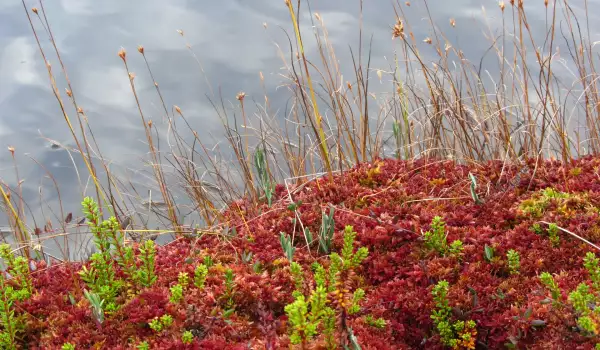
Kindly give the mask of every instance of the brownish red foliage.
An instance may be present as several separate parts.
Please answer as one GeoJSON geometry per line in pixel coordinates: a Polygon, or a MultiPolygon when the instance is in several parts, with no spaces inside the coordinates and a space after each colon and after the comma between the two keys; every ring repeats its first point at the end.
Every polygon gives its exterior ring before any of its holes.
{"type": "MultiPolygon", "coordinates": [[[[442,348],[430,317],[433,306],[431,291],[434,284],[443,279],[450,281],[449,302],[456,319],[473,319],[477,325],[477,348],[497,349],[513,339],[520,348],[550,348],[591,349],[597,339],[586,338],[574,329],[576,318],[567,307],[557,311],[550,303],[541,303],[550,295],[539,282],[539,273],[546,271],[556,275],[556,281],[565,293],[589,277],[582,267],[583,256],[593,248],[562,233],[560,246],[554,248],[546,237],[529,229],[538,220],[553,222],[595,243],[600,242],[600,216],[589,211],[548,209],[541,218],[528,217],[519,210],[519,203],[541,189],[549,187],[566,192],[587,192],[590,205],[600,205],[600,158],[584,158],[567,165],[552,161],[511,166],[498,162],[465,166],[449,161],[382,161],[375,164],[361,164],[330,181],[324,177],[295,190],[290,188],[293,201],[303,201],[298,210],[302,223],[314,233],[319,231],[322,211],[332,205],[336,207],[334,251],[341,250],[343,226],[352,225],[357,233],[357,245],[368,247],[370,253],[359,273],[364,279],[366,298],[360,312],[348,321],[363,349],[442,348]],[[459,239],[465,244],[462,258],[440,256],[425,250],[422,237],[434,216],[441,216],[447,224],[448,242],[459,239]],[[509,275],[505,254],[510,248],[519,251],[521,258],[520,274],[509,275]],[[363,316],[368,314],[386,319],[388,326],[380,331],[366,324],[363,316]],[[480,205],[471,198],[469,172],[477,179],[480,205]],[[488,263],[483,254],[485,245],[494,247],[497,260],[488,263]],[[532,327],[531,320],[544,320],[545,327],[532,327]]],[[[292,301],[293,282],[279,242],[279,232],[295,233],[296,252],[293,258],[307,269],[316,260],[324,261],[314,248],[309,253],[290,212],[287,189],[278,185],[276,204],[271,208],[241,201],[232,204],[225,215],[238,234],[227,241],[216,235],[206,235],[197,241],[182,239],[159,249],[156,262],[158,281],[153,287],[121,301],[124,307],[107,317],[100,329],[93,320],[90,307],[76,292],[72,276],[65,266],[46,268],[41,263],[34,275],[36,292],[31,299],[17,305],[17,311],[29,315],[25,341],[31,349],[54,349],[69,341],[82,349],[93,348],[128,349],[145,340],[155,349],[275,349],[289,347],[284,306],[292,301]],[[211,255],[216,264],[211,269],[203,292],[191,286],[184,294],[184,301],[176,305],[168,302],[169,287],[176,283],[179,272],[186,271],[192,278],[195,267],[205,255],[211,255]],[[224,289],[223,276],[225,268],[232,268],[236,276],[235,313],[225,320],[217,306],[224,289]],[[175,318],[174,325],[159,335],[148,327],[149,320],[167,313],[175,318]],[[184,330],[191,330],[195,337],[192,345],[184,345],[180,338],[184,330]],[[253,252],[252,262],[244,264],[239,256],[243,252],[253,252]],[[259,261],[264,268],[257,274],[251,265],[259,261]],[[79,302],[73,305],[69,300],[69,293],[79,302]]]]}

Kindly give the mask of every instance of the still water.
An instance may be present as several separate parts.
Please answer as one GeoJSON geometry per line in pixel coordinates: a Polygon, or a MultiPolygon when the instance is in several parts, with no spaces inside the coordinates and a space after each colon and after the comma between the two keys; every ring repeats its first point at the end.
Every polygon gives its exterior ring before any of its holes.
{"type": "MultiPolygon", "coordinates": [[[[47,17],[80,105],[85,111],[104,158],[111,160],[111,170],[121,172],[143,187],[144,179],[134,175],[138,170],[147,168],[141,160],[147,152],[144,133],[126,72],[116,52],[122,47],[127,50],[130,69],[136,73],[136,83],[146,117],[159,125],[164,113],[141,56],[135,50],[142,44],[168,107],[178,104],[206,144],[220,143],[224,137],[219,119],[207,97],[211,93],[205,79],[232,104],[239,90],[247,93],[247,99],[262,103],[264,96],[259,75],[262,71],[266,91],[273,106],[283,115],[289,94],[282,85],[283,64],[276,45],[282,46],[288,60],[287,41],[283,29],[293,36],[289,14],[283,0],[164,1],[160,0],[53,0],[44,2],[47,17]],[[206,79],[186,44],[191,46],[202,64],[206,79]]],[[[55,217],[50,208],[57,211],[58,195],[52,182],[45,175],[47,170],[57,179],[65,212],[80,213],[81,187],[91,186],[73,170],[73,162],[85,173],[77,154],[70,154],[64,149],[75,146],[49,85],[47,73],[20,0],[0,0],[0,180],[14,186],[16,176],[8,146],[14,147],[20,178],[24,180],[24,199],[30,204],[33,217],[55,217]]],[[[501,18],[497,0],[429,0],[429,9],[436,24],[471,60],[478,60],[490,44],[481,31],[487,26],[498,28],[501,18]],[[449,18],[455,19],[457,28],[449,29],[449,18]]],[[[311,0],[311,9],[323,18],[341,64],[351,77],[350,45],[356,50],[360,9],[359,0],[311,0]]],[[[371,67],[387,70],[399,42],[392,41],[391,28],[396,21],[391,1],[364,1],[363,34],[366,39],[373,37],[371,67]]],[[[416,0],[405,10],[417,38],[432,35],[423,1],[416,0]]],[[[543,0],[526,0],[529,22],[536,35],[543,35],[545,16],[543,0]]],[[[51,54],[51,44],[40,21],[32,14],[42,45],[51,54]]],[[[588,2],[591,23],[597,23],[600,15],[600,0],[592,0],[588,2]]],[[[56,56],[48,55],[63,95],[65,86],[56,56]]],[[[310,38],[311,30],[307,8],[303,6],[302,22],[305,38],[310,38]]],[[[306,39],[306,57],[318,58],[314,40],[306,39]]],[[[372,84],[373,92],[388,90],[390,85],[372,84]]],[[[576,11],[582,11],[584,0],[570,2],[576,11]]],[[[26,1],[26,8],[39,7],[38,1],[26,1]]],[[[600,41],[599,33],[592,27],[592,41],[600,41]]]]}

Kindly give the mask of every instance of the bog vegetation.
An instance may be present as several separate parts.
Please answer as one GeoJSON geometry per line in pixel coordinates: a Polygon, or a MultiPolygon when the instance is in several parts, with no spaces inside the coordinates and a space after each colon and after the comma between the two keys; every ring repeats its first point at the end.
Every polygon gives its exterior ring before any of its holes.
{"type": "MultiPolygon", "coordinates": [[[[118,51],[146,137],[154,192],[160,195],[162,228],[151,230],[133,209],[134,186],[112,173],[101,152],[64,66],[42,3],[36,8],[24,7],[63,118],[85,167],[79,174],[89,179],[91,190],[82,190],[82,215],[59,212],[65,220],[31,218],[22,197],[22,182],[0,184],[1,199],[15,236],[15,244],[0,245],[4,269],[0,276],[0,347],[7,349],[269,349],[540,348],[599,348],[600,259],[596,255],[600,238],[600,106],[596,55],[585,0],[575,8],[566,0],[536,1],[537,13],[545,13],[543,37],[533,33],[524,0],[501,2],[489,11],[500,20],[483,33],[489,40],[486,61],[493,61],[490,72],[471,60],[448,38],[460,22],[450,19],[443,25],[432,20],[428,1],[395,3],[387,39],[397,54],[388,70],[371,68],[369,52],[361,46],[354,52],[352,62],[339,62],[327,32],[326,19],[313,12],[314,36],[302,31],[299,21],[308,10],[306,1],[282,1],[289,11],[290,52],[282,52],[291,102],[283,120],[276,119],[266,95],[263,103],[250,107],[240,91],[235,108],[227,108],[223,96],[209,96],[222,122],[229,149],[210,148],[189,125],[185,110],[164,99],[157,81],[155,98],[163,108],[170,142],[159,143],[157,127],[140,106],[134,69],[154,77],[143,45],[136,49],[146,66],[130,66],[131,51],[118,51]],[[93,236],[94,251],[86,261],[71,261],[66,237],[71,228],[85,229],[93,236]],[[182,190],[203,225],[187,225],[181,215],[191,207],[181,205],[174,192],[182,190]],[[376,79],[389,85],[389,94],[373,95],[369,84],[376,79]],[[44,247],[52,240],[62,242],[63,256],[53,256],[44,247]],[[303,43],[316,39],[318,54],[308,58],[303,43]],[[430,37],[417,38],[411,25],[429,26],[430,37]],[[160,247],[153,238],[172,233],[176,239],[160,247]],[[429,21],[408,22],[417,6],[429,21]],[[354,71],[353,81],[342,80],[342,63],[354,71]],[[227,152],[234,154],[233,163],[225,161],[227,152]],[[166,181],[176,175],[176,184],[166,181]]],[[[17,169],[18,151],[9,147],[17,169]]],[[[362,23],[357,23],[357,34],[363,37],[362,23]]]]}

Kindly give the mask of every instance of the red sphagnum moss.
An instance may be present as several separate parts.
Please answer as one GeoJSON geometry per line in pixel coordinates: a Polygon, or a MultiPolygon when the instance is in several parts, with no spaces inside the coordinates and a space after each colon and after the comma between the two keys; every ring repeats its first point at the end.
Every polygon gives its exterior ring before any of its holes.
{"type": "MultiPolygon", "coordinates": [[[[335,206],[335,233],[332,252],[341,251],[344,227],[350,224],[357,233],[356,245],[369,248],[369,256],[357,270],[360,285],[367,293],[359,311],[346,320],[363,349],[434,349],[443,347],[431,317],[435,305],[431,293],[435,284],[443,279],[449,282],[448,303],[452,310],[452,320],[473,320],[476,324],[476,348],[504,348],[509,342],[518,348],[591,349],[599,339],[576,330],[577,316],[570,307],[556,307],[547,301],[550,295],[538,278],[543,271],[553,274],[567,301],[567,293],[589,277],[583,266],[583,256],[594,248],[566,234],[560,233],[560,244],[553,246],[547,236],[531,229],[537,221],[552,222],[595,243],[600,242],[600,217],[596,209],[600,203],[600,159],[591,157],[574,161],[568,165],[552,161],[511,166],[496,162],[467,166],[448,161],[406,161],[386,160],[357,166],[332,180],[318,179],[292,192],[301,221],[315,236],[320,227],[322,212],[335,206]],[[523,213],[519,204],[545,188],[567,193],[586,194],[584,206],[577,202],[550,203],[538,218],[523,213]],[[436,215],[446,222],[447,243],[460,239],[464,246],[460,256],[438,254],[424,248],[423,236],[436,215]],[[512,249],[520,254],[519,273],[510,274],[505,253],[512,249]],[[469,172],[477,179],[478,205],[471,194],[469,172]],[[380,329],[368,324],[366,315],[385,320],[386,326],[380,329]],[[493,247],[494,258],[488,260],[483,252],[486,246],[493,247]]],[[[145,340],[152,349],[266,349],[289,348],[290,341],[284,307],[293,301],[294,282],[279,242],[279,232],[295,233],[295,259],[307,272],[314,261],[327,265],[326,257],[317,253],[317,245],[308,251],[294,212],[288,209],[287,190],[278,185],[273,207],[241,201],[232,204],[226,215],[230,227],[235,227],[238,234],[225,240],[215,235],[205,235],[199,240],[181,239],[157,250],[156,262],[157,283],[138,294],[120,298],[121,309],[107,316],[100,327],[93,321],[91,309],[85,298],[77,295],[72,275],[65,266],[44,267],[42,262],[34,274],[34,294],[30,299],[16,304],[15,311],[28,317],[22,341],[29,349],[57,349],[68,341],[78,348],[132,349],[145,340]],[[186,272],[193,279],[194,269],[208,254],[214,259],[203,289],[187,286],[180,303],[169,302],[169,288],[177,283],[179,272],[186,272]],[[223,318],[224,273],[231,268],[235,277],[234,312],[223,318]],[[147,322],[166,314],[173,316],[173,324],[161,333],[150,329],[147,322]],[[181,336],[186,329],[194,334],[192,344],[183,344],[181,336]],[[252,253],[250,262],[242,262],[241,252],[252,253]]],[[[317,349],[325,343],[321,335],[312,340],[317,349]]]]}

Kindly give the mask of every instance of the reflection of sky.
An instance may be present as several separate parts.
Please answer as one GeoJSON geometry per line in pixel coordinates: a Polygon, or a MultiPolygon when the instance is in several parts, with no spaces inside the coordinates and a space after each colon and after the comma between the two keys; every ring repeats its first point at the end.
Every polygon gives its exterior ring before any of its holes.
{"type": "MultiPolygon", "coordinates": [[[[288,96],[284,89],[276,90],[283,80],[280,76],[282,64],[274,42],[280,45],[288,60],[287,41],[278,25],[293,34],[284,0],[222,1],[146,0],[60,0],[45,3],[47,14],[80,105],[85,110],[105,158],[113,160],[115,167],[143,167],[139,160],[147,150],[137,110],[122,63],[116,53],[121,46],[127,49],[130,69],[136,73],[136,83],[146,117],[160,124],[162,107],[136,47],[142,43],[168,106],[179,105],[199,133],[211,143],[222,135],[219,120],[206,96],[210,93],[198,66],[185,47],[187,41],[193,46],[213,87],[220,88],[225,99],[233,101],[236,93],[243,90],[259,103],[264,99],[258,73],[263,71],[267,91],[276,109],[283,108],[288,96]],[[184,30],[185,38],[178,36],[176,29],[184,30]]],[[[67,152],[52,150],[40,135],[72,147],[70,135],[49,86],[46,71],[19,0],[2,0],[0,4],[0,145],[0,176],[4,181],[15,183],[9,154],[4,147],[15,146],[21,175],[26,181],[28,199],[36,200],[43,171],[24,154],[29,155],[48,168],[59,181],[63,197],[75,206],[79,199],[78,182],[67,152]]],[[[477,62],[489,43],[480,32],[483,22],[482,5],[486,6],[488,23],[497,31],[501,19],[496,0],[429,0],[430,9],[436,23],[467,56],[477,62]],[[450,30],[448,20],[456,18],[457,27],[450,30]]],[[[324,20],[342,66],[346,68],[345,80],[351,77],[351,63],[348,45],[356,49],[358,29],[359,0],[312,0],[311,6],[324,20]]],[[[387,70],[397,46],[391,41],[390,27],[394,22],[394,15],[390,1],[364,1],[364,43],[373,35],[372,67],[387,70]]],[[[406,11],[418,41],[431,34],[422,1],[415,1],[406,11]]],[[[42,44],[46,49],[63,95],[65,86],[58,64],[43,29],[34,17],[42,44]]],[[[542,0],[527,2],[530,24],[533,29],[544,26],[545,16],[542,0]]],[[[307,56],[317,59],[316,45],[311,38],[310,22],[306,15],[302,17],[307,56]]],[[[50,192],[50,181],[46,178],[43,182],[47,198],[55,198],[50,192]]],[[[389,89],[389,85],[371,84],[375,90],[389,89]]],[[[600,8],[599,0],[592,0],[589,8],[600,8]]],[[[36,6],[38,1],[28,1],[28,7],[36,6]]],[[[77,206],[64,210],[79,212],[77,206]]],[[[75,112],[69,109],[72,119],[75,112]]]]}

